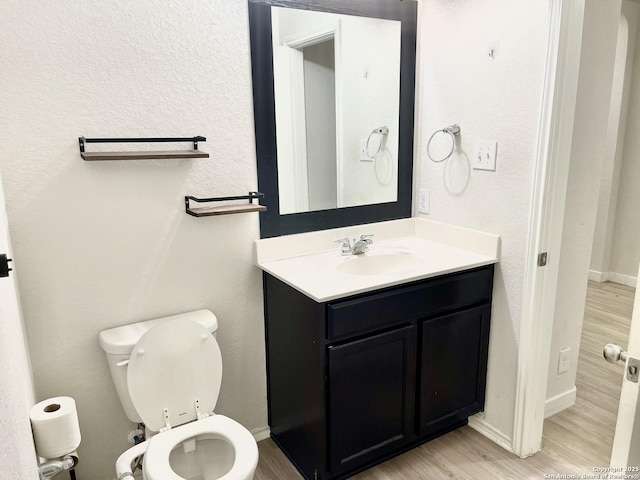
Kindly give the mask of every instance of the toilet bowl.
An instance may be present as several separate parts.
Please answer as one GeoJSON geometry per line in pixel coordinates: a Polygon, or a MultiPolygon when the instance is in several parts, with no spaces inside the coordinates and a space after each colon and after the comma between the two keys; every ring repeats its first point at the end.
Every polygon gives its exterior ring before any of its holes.
{"type": "Polygon", "coordinates": [[[149,439],[123,453],[115,464],[118,480],[132,479],[131,462],[143,453],[142,470],[144,480],[248,480],[253,478],[258,459],[258,449],[252,434],[239,423],[225,416],[213,413],[220,389],[222,374],[222,361],[219,347],[212,333],[217,327],[217,318],[207,310],[193,312],[111,329],[100,333],[100,343],[106,353],[118,392],[128,417],[135,422],[142,422],[151,434],[149,439]],[[126,389],[122,377],[126,372],[126,389]]]}
{"type": "Polygon", "coordinates": [[[154,436],[150,441],[143,466],[143,477],[148,480],[180,480],[184,478],[231,480],[243,480],[252,478],[257,460],[257,448],[254,438],[243,426],[229,418],[221,415],[216,415],[191,423],[154,436]],[[248,466],[252,467],[248,473],[248,466]]]}

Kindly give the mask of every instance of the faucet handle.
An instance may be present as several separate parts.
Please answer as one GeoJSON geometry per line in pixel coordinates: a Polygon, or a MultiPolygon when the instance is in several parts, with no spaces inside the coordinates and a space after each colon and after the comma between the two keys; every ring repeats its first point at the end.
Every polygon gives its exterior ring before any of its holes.
{"type": "Polygon", "coordinates": [[[372,234],[362,234],[360,238],[361,241],[364,241],[370,244],[373,243],[372,237],[374,237],[374,235],[372,234]]]}
{"type": "Polygon", "coordinates": [[[351,245],[350,241],[348,237],[343,238],[338,240],[335,240],[334,243],[341,243],[341,251],[343,254],[352,252],[351,251],[351,245]]]}

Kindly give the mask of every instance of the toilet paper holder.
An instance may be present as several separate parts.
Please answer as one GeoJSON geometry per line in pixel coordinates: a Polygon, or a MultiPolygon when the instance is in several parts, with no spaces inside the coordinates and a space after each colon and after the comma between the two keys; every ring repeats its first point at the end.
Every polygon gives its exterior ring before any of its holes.
{"type": "Polygon", "coordinates": [[[78,463],[77,449],[81,441],[81,437],[75,400],[71,397],[59,396],[43,400],[30,408],[29,413],[36,454],[43,461],[38,466],[39,480],[49,480],[64,470],[70,471],[71,479],[75,478],[74,469],[78,463]]]}
{"type": "Polygon", "coordinates": [[[48,480],[56,476],[56,475],[64,470],[72,470],[78,464],[78,457],[73,454],[68,454],[58,460],[54,459],[47,460],[38,466],[39,476],[40,480],[48,480]]]}

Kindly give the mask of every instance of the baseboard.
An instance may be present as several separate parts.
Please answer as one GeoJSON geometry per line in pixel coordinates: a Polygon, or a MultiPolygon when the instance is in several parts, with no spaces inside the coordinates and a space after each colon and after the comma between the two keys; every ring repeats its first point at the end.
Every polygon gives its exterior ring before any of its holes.
{"type": "Polygon", "coordinates": [[[469,417],[468,421],[468,425],[475,430],[495,443],[496,443],[506,450],[514,454],[512,439],[505,434],[489,424],[485,421],[482,414],[477,414],[477,415],[469,417]]]}
{"type": "Polygon", "coordinates": [[[588,280],[593,281],[600,283],[603,283],[609,280],[609,273],[607,272],[601,272],[593,270],[589,270],[588,280]]]}
{"type": "Polygon", "coordinates": [[[608,281],[612,282],[617,283],[635,288],[637,284],[637,277],[635,277],[615,272],[608,272],[608,281]]]}
{"type": "Polygon", "coordinates": [[[576,400],[576,396],[577,390],[575,386],[573,388],[567,391],[546,400],[545,405],[545,409],[544,418],[547,418],[560,412],[574,405],[576,400]]]}
{"type": "Polygon", "coordinates": [[[601,283],[609,281],[612,282],[636,288],[637,281],[637,277],[635,277],[615,272],[601,272],[593,270],[589,270],[589,274],[588,276],[589,280],[601,283]]]}
{"type": "Polygon", "coordinates": [[[270,428],[267,426],[254,429],[251,432],[257,442],[264,440],[270,437],[270,428]]]}

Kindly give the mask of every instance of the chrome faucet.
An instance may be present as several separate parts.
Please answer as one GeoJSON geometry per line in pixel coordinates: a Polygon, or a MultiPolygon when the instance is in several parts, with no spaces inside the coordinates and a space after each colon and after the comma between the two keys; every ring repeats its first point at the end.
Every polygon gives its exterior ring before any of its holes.
{"type": "Polygon", "coordinates": [[[373,235],[361,235],[360,240],[353,239],[353,245],[349,239],[350,238],[345,238],[335,241],[335,243],[341,243],[341,251],[342,255],[359,255],[364,253],[368,251],[368,246],[373,243],[372,239],[373,235]]]}

